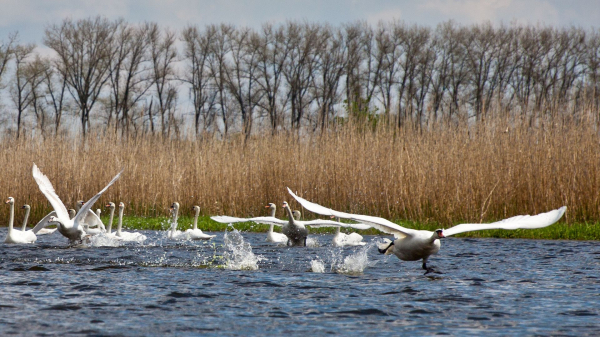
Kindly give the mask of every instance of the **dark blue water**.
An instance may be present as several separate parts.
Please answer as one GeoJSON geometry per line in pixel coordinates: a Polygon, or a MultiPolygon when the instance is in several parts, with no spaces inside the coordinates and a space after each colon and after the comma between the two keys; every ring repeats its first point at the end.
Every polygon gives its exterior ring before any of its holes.
{"type": "MultiPolygon", "coordinates": [[[[419,262],[403,262],[392,256],[380,256],[371,242],[381,239],[375,236],[364,239],[372,244],[366,247],[334,248],[330,246],[331,235],[313,236],[320,246],[301,248],[279,247],[264,241],[266,234],[241,233],[257,260],[258,270],[228,270],[223,266],[243,267],[244,252],[239,241],[224,247],[224,232],[210,242],[174,242],[165,240],[163,233],[146,232],[149,238],[144,245],[131,243],[116,247],[67,247],[66,240],[59,235],[40,236],[34,245],[0,245],[0,331],[2,335],[52,335],[56,334],[87,335],[260,335],[304,335],[309,334],[378,335],[388,333],[403,335],[600,335],[600,243],[594,242],[447,238],[443,241],[440,253],[430,259],[430,264],[445,273],[434,277],[424,276],[419,262]],[[323,273],[312,272],[312,265],[325,267],[323,273]]],[[[0,237],[4,237],[7,230],[3,227],[0,237]]]]}

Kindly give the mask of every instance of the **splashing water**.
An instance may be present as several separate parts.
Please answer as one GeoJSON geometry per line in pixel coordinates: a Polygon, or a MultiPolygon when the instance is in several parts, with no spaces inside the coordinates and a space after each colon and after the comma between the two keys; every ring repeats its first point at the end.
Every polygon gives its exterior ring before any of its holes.
{"type": "Polygon", "coordinates": [[[258,262],[264,260],[263,256],[253,254],[251,245],[247,242],[245,242],[242,236],[235,228],[232,232],[226,232],[224,235],[224,242],[226,251],[224,255],[225,264],[224,265],[225,269],[234,270],[258,270],[258,262]]]}
{"type": "Polygon", "coordinates": [[[320,245],[319,241],[315,238],[311,237],[307,237],[306,242],[306,247],[320,247],[320,245]]]}
{"type": "Polygon", "coordinates": [[[324,273],[325,269],[325,267],[323,261],[319,260],[312,260],[311,263],[311,268],[312,272],[317,273],[324,273]]]}
{"type": "Polygon", "coordinates": [[[107,234],[102,233],[91,236],[89,239],[89,245],[92,247],[116,247],[120,246],[120,240],[114,238],[106,235],[107,234]]]}
{"type": "Polygon", "coordinates": [[[362,274],[365,268],[374,266],[377,262],[369,262],[367,251],[371,248],[372,244],[371,244],[360,247],[362,248],[355,253],[347,256],[342,259],[341,256],[341,249],[333,253],[331,270],[341,274],[362,274]]]}

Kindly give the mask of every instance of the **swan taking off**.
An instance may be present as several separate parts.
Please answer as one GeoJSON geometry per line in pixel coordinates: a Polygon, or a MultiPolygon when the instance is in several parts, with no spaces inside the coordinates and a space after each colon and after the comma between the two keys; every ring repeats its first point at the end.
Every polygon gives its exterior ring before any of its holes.
{"type": "Polygon", "coordinates": [[[209,235],[202,232],[203,231],[197,228],[197,223],[200,211],[200,207],[198,206],[193,206],[192,209],[193,210],[195,215],[194,214],[193,228],[191,229],[187,229],[186,232],[185,232],[189,239],[194,240],[208,240],[216,236],[214,235],[209,235]]]}
{"type": "MultiPolygon", "coordinates": [[[[342,227],[338,226],[334,235],[332,242],[333,242],[333,246],[337,247],[352,246],[362,246],[367,243],[363,242],[363,237],[357,233],[353,233],[347,234],[340,232],[341,228],[342,227]]],[[[336,218],[336,221],[340,222],[340,218],[336,218]]]]}
{"type": "Polygon", "coordinates": [[[303,236],[301,232],[306,231],[306,235],[308,232],[305,226],[316,227],[314,228],[325,227],[349,227],[357,229],[367,229],[372,227],[364,224],[351,224],[338,222],[330,220],[319,219],[308,221],[295,220],[294,213],[296,213],[296,218],[299,218],[299,212],[297,211],[292,212],[289,208],[287,202],[284,202],[284,208],[287,207],[288,215],[288,220],[284,220],[278,219],[273,216],[264,217],[242,218],[223,216],[214,216],[210,218],[215,221],[228,224],[240,222],[253,222],[285,227],[287,225],[289,230],[290,236],[286,235],[285,241],[289,245],[305,246],[306,236],[303,236]]]}
{"type": "Polygon", "coordinates": [[[26,243],[34,243],[37,239],[37,237],[34,230],[20,231],[13,228],[14,222],[14,198],[8,196],[8,199],[4,202],[10,206],[10,214],[8,230],[7,235],[4,242],[7,243],[13,243],[17,244],[26,243]]]}
{"type": "MultiPolygon", "coordinates": [[[[59,232],[73,242],[82,240],[86,234],[83,228],[84,219],[88,215],[90,210],[93,205],[108,188],[117,181],[123,171],[119,172],[105,187],[82,206],[73,219],[70,219],[67,209],[56,193],[50,181],[39,169],[34,162],[32,170],[33,176],[41,191],[46,197],[56,212],[56,216],[51,216],[46,223],[40,223],[33,228],[34,233],[47,225],[56,224],[59,232]]],[[[95,213],[91,212],[95,217],[95,213]]]]}
{"type": "Polygon", "coordinates": [[[440,248],[440,239],[463,232],[494,229],[506,229],[510,230],[519,228],[530,229],[547,227],[558,221],[566,211],[566,206],[544,213],[532,216],[528,215],[521,215],[488,224],[462,224],[446,229],[437,229],[436,231],[416,230],[402,227],[385,219],[378,217],[339,212],[311,202],[297,196],[288,188],[289,193],[305,208],[317,214],[328,215],[367,223],[379,230],[395,236],[395,240],[384,239],[384,243],[378,244],[379,252],[386,255],[393,254],[403,261],[413,261],[422,260],[422,267],[427,273],[436,271],[432,268],[427,266],[427,261],[430,255],[436,254],[440,248]]]}

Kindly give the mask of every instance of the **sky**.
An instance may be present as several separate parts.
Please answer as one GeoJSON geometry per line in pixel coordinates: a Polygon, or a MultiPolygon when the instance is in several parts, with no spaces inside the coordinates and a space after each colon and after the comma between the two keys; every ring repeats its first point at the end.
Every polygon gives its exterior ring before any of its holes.
{"type": "Polygon", "coordinates": [[[122,18],[131,23],[150,21],[178,30],[188,25],[202,25],[214,23],[230,23],[240,26],[258,27],[267,22],[276,24],[291,20],[327,23],[334,25],[360,20],[375,24],[380,20],[389,21],[394,19],[426,26],[434,26],[441,22],[453,20],[461,24],[471,24],[490,21],[494,24],[509,24],[513,22],[536,25],[569,26],[578,26],[583,28],[598,27],[600,23],[600,0],[408,0],[270,0],[81,0],[0,0],[0,44],[12,32],[18,31],[21,42],[42,44],[45,26],[60,23],[64,18],[79,19],[100,15],[112,19],[122,18]]]}

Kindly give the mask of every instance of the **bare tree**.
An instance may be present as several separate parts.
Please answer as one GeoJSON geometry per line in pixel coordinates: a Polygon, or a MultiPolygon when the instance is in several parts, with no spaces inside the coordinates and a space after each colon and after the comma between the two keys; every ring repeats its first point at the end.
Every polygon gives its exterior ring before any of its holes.
{"type": "Polygon", "coordinates": [[[2,88],[1,81],[3,75],[14,55],[14,48],[18,41],[18,33],[16,32],[10,34],[8,38],[8,42],[4,42],[0,43],[0,88],[2,88]]]}
{"type": "Polygon", "coordinates": [[[38,73],[39,69],[31,66],[28,60],[32,53],[36,45],[30,44],[28,45],[16,45],[13,50],[15,63],[15,71],[10,91],[12,100],[14,105],[17,110],[17,127],[16,138],[18,139],[21,133],[22,123],[25,111],[29,107],[33,100],[33,93],[41,81],[38,73]]]}
{"type": "Polygon", "coordinates": [[[149,61],[148,48],[148,40],[146,34],[150,26],[137,27],[131,26],[120,20],[117,25],[117,32],[114,39],[113,54],[110,60],[111,64],[109,71],[109,80],[111,91],[111,99],[112,105],[110,110],[108,123],[109,127],[113,110],[117,119],[115,122],[115,130],[117,130],[117,125],[121,124],[121,131],[122,135],[128,135],[131,123],[134,117],[130,112],[143,97],[153,84],[149,75],[150,66],[145,64],[149,61]]]}
{"type": "Polygon", "coordinates": [[[194,123],[196,135],[200,134],[200,123],[202,122],[202,130],[205,131],[211,126],[215,118],[215,109],[217,93],[211,80],[209,65],[209,55],[211,46],[216,30],[207,30],[202,32],[195,26],[191,26],[183,29],[182,38],[185,43],[184,48],[184,54],[187,61],[187,69],[184,74],[182,80],[190,85],[190,93],[194,107],[194,123]]]}
{"type": "MultiPolygon", "coordinates": [[[[177,60],[177,52],[175,44],[176,40],[176,36],[174,32],[167,30],[162,31],[155,22],[147,24],[148,40],[152,65],[152,73],[151,78],[154,88],[154,94],[153,98],[156,102],[156,108],[160,114],[161,128],[162,135],[169,137],[174,126],[174,113],[176,109],[178,96],[177,89],[174,83],[176,75],[174,64],[177,60]]],[[[152,108],[148,111],[152,114],[152,108]]]]}
{"type": "Polygon", "coordinates": [[[61,25],[53,25],[48,27],[45,32],[44,43],[58,54],[56,68],[68,85],[70,92],[79,108],[82,128],[82,134],[84,139],[89,128],[90,113],[102,92],[103,87],[108,79],[108,74],[112,52],[111,48],[113,45],[112,40],[117,25],[104,18],[98,17],[74,21],[66,18],[61,25]]]}

